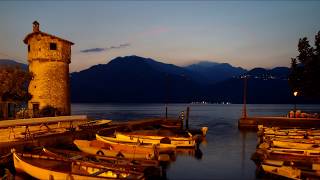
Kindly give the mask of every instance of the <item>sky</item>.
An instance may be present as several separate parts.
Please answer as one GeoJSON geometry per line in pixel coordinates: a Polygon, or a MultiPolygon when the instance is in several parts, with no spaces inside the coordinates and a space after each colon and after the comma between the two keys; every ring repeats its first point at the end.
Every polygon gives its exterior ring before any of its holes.
{"type": "Polygon", "coordinates": [[[297,56],[297,45],[299,38],[307,37],[313,46],[314,35],[320,30],[320,1],[201,1],[97,1],[0,1],[0,59],[15,59],[21,62],[27,63],[27,47],[23,42],[24,37],[32,31],[32,22],[36,20],[40,23],[40,31],[55,35],[75,43],[72,47],[72,57],[70,67],[71,72],[83,70],[97,64],[104,64],[116,57],[121,56],[135,55],[152,58],[161,62],[183,66],[201,61],[210,61],[230,64],[248,69],[256,67],[272,68],[278,66],[290,66],[291,58],[297,56]]]}

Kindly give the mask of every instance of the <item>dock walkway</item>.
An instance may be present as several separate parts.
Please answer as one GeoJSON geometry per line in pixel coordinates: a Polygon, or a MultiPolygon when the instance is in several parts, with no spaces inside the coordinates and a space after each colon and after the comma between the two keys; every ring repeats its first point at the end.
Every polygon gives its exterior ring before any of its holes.
{"type": "Polygon", "coordinates": [[[95,139],[95,135],[100,129],[107,133],[112,132],[115,130],[122,130],[126,128],[134,129],[138,129],[144,127],[152,125],[159,125],[164,122],[169,120],[162,118],[158,118],[142,119],[127,121],[112,121],[110,125],[109,123],[107,128],[103,127],[103,129],[98,127],[91,128],[87,129],[82,129],[76,128],[72,130],[67,128],[70,121],[76,122],[77,120],[84,121],[84,116],[79,116],[78,118],[70,117],[66,117],[64,120],[62,117],[58,118],[49,118],[49,121],[42,121],[47,118],[41,119],[30,119],[30,122],[26,123],[27,120],[21,120],[24,122],[19,122],[16,120],[9,120],[13,123],[3,122],[0,131],[0,156],[9,153],[12,147],[18,150],[23,150],[23,148],[35,146],[55,147],[55,146],[63,144],[64,145],[68,145],[73,144],[73,140],[78,139],[89,139],[87,140],[95,139]],[[55,127],[57,128],[52,131],[48,131],[45,129],[43,134],[38,133],[41,128],[40,125],[47,122],[54,123],[47,126],[51,129],[55,127]],[[25,134],[25,126],[29,126],[31,124],[36,125],[29,127],[32,138],[24,138],[25,134]],[[15,137],[9,137],[11,129],[10,127],[14,127],[14,131],[15,137]],[[65,123],[63,126],[57,127],[57,122],[65,123]],[[35,132],[37,135],[33,136],[35,132]]]}
{"type": "Polygon", "coordinates": [[[294,127],[307,128],[320,128],[320,118],[298,118],[278,117],[248,117],[244,118],[240,118],[238,122],[238,128],[241,130],[245,130],[250,129],[257,130],[259,124],[260,125],[261,125],[269,127],[273,127],[290,128],[294,127]]]}

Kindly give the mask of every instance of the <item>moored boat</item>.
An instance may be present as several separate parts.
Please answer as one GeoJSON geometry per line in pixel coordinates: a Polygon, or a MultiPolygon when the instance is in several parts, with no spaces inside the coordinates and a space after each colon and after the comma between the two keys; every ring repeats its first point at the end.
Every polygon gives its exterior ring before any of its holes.
{"type": "Polygon", "coordinates": [[[293,149],[277,148],[270,148],[268,151],[268,153],[273,154],[280,154],[293,155],[297,156],[312,157],[319,157],[320,159],[320,150],[309,150],[297,149],[293,149]]]}
{"type": "Polygon", "coordinates": [[[158,167],[160,163],[156,160],[139,159],[139,160],[124,158],[111,157],[98,155],[93,155],[80,151],[64,150],[58,149],[54,149],[50,148],[49,150],[45,148],[44,147],[44,151],[47,153],[51,153],[51,155],[54,155],[66,158],[77,160],[91,161],[96,162],[103,163],[105,162],[120,165],[127,166],[131,166],[150,167],[158,167]]]}
{"type": "Polygon", "coordinates": [[[89,163],[74,161],[67,160],[63,158],[54,157],[42,155],[35,154],[31,154],[17,153],[13,151],[14,166],[17,171],[21,171],[26,173],[35,178],[40,179],[81,179],[85,180],[87,179],[91,180],[106,179],[143,179],[144,177],[142,173],[129,173],[124,171],[118,170],[115,171],[108,168],[100,165],[96,165],[89,163]]]}
{"type": "Polygon", "coordinates": [[[153,159],[157,157],[157,155],[154,149],[139,147],[135,146],[131,147],[118,145],[112,145],[96,140],[91,141],[83,140],[75,140],[74,143],[80,150],[86,153],[94,155],[100,155],[114,157],[136,159],[153,159]]]}
{"type": "Polygon", "coordinates": [[[89,121],[86,123],[79,125],[79,128],[82,129],[89,129],[100,128],[107,127],[112,121],[113,120],[109,120],[101,119],[102,120],[97,120],[89,121]]]}
{"type": "Polygon", "coordinates": [[[286,148],[291,149],[295,149],[312,150],[320,150],[320,144],[312,143],[295,142],[277,140],[273,140],[275,141],[272,141],[272,145],[275,147],[286,148]]]}
{"type": "Polygon", "coordinates": [[[189,137],[176,135],[176,136],[171,135],[165,136],[167,135],[160,135],[156,134],[155,135],[153,131],[141,131],[137,132],[124,133],[116,132],[115,135],[118,140],[119,139],[126,141],[131,140],[137,142],[149,143],[156,144],[160,143],[163,144],[169,144],[174,145],[179,148],[180,147],[188,148],[193,147],[195,147],[196,143],[194,139],[193,140],[192,135],[189,135],[189,137]]]}
{"type": "Polygon", "coordinates": [[[288,178],[291,179],[299,180],[301,175],[301,170],[299,169],[288,166],[277,165],[273,164],[268,164],[264,163],[261,165],[264,172],[267,173],[282,177],[288,178]]]}
{"type": "Polygon", "coordinates": [[[131,140],[129,139],[123,140],[119,138],[115,138],[103,136],[96,134],[96,139],[103,142],[110,144],[124,144],[128,146],[137,146],[149,148],[156,148],[160,150],[158,151],[164,151],[166,152],[170,151],[174,151],[174,150],[177,146],[175,145],[163,143],[146,143],[142,141],[141,142],[139,141],[131,140]]]}

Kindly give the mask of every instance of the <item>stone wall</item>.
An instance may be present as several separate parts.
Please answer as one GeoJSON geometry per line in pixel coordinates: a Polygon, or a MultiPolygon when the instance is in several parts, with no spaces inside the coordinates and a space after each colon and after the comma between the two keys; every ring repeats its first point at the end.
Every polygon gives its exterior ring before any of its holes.
{"type": "Polygon", "coordinates": [[[30,83],[29,87],[29,91],[33,96],[29,103],[29,107],[33,108],[32,107],[32,103],[39,103],[41,109],[48,105],[57,108],[66,114],[70,114],[70,106],[69,71],[69,67],[67,63],[61,62],[43,61],[33,60],[29,65],[29,69],[34,75],[33,79],[30,83]]]}
{"type": "Polygon", "coordinates": [[[29,52],[28,50],[29,71],[33,73],[33,78],[30,83],[29,87],[29,91],[33,96],[28,105],[29,109],[32,109],[32,103],[39,103],[41,109],[47,106],[51,106],[59,109],[65,115],[70,115],[70,95],[69,72],[69,66],[71,55],[71,44],[54,37],[46,35],[41,34],[37,34],[28,39],[29,52]],[[50,43],[56,43],[57,50],[50,50],[50,43]]]}
{"type": "Polygon", "coordinates": [[[29,62],[35,59],[41,60],[41,59],[45,60],[56,61],[66,61],[64,62],[70,63],[71,55],[71,46],[70,44],[56,38],[46,35],[40,34],[36,34],[28,40],[28,46],[30,46],[30,50],[28,53],[28,58],[29,62]],[[56,43],[57,45],[57,50],[50,50],[50,43],[56,43]]]}

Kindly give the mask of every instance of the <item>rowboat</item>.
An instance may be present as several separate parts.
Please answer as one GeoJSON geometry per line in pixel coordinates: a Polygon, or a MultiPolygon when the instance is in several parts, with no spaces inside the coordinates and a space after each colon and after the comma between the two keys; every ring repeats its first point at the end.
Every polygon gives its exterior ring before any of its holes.
{"type": "Polygon", "coordinates": [[[292,142],[300,143],[313,144],[320,144],[320,140],[318,139],[312,139],[308,138],[306,139],[302,138],[304,139],[300,138],[302,139],[294,138],[288,138],[280,137],[282,138],[274,137],[270,137],[268,138],[264,138],[265,143],[266,142],[277,141],[292,142]]]}
{"type": "Polygon", "coordinates": [[[264,127],[259,129],[259,134],[269,135],[286,136],[312,136],[320,136],[320,130],[318,129],[288,129],[272,128],[264,127]]]}
{"type": "Polygon", "coordinates": [[[274,140],[273,142],[272,140],[272,145],[275,147],[285,148],[292,149],[296,149],[313,150],[320,150],[320,144],[310,143],[297,142],[287,141],[274,140]]]}
{"type": "Polygon", "coordinates": [[[163,143],[148,143],[131,140],[130,139],[124,140],[117,138],[102,136],[96,134],[96,139],[103,142],[110,144],[125,144],[129,146],[139,146],[149,148],[156,148],[160,150],[158,151],[166,151],[164,152],[173,151],[176,147],[176,145],[169,144],[163,143]]]}
{"type": "Polygon", "coordinates": [[[116,138],[122,140],[127,141],[131,140],[137,142],[137,141],[145,143],[149,143],[156,144],[160,143],[163,144],[169,144],[174,145],[179,148],[180,147],[190,148],[191,147],[195,147],[196,143],[195,141],[192,137],[192,135],[188,136],[190,137],[169,136],[157,135],[153,135],[152,131],[146,131],[148,130],[144,131],[141,131],[133,133],[124,133],[116,132],[115,134],[116,138]]]}
{"type": "Polygon", "coordinates": [[[142,173],[130,173],[123,171],[119,170],[115,171],[103,166],[94,164],[75,161],[70,161],[65,159],[61,159],[56,157],[47,156],[35,154],[28,154],[16,153],[13,149],[13,154],[14,166],[17,172],[18,171],[24,172],[35,178],[40,179],[73,179],[86,180],[115,179],[143,179],[144,177],[142,173]]]}
{"type": "Polygon", "coordinates": [[[158,167],[160,163],[156,160],[139,159],[139,160],[123,158],[112,157],[97,155],[93,155],[80,151],[65,150],[57,149],[52,149],[51,147],[49,151],[47,148],[43,148],[43,151],[52,155],[54,155],[53,154],[57,156],[75,160],[91,161],[96,162],[103,163],[105,162],[123,166],[130,166],[149,167],[158,167]]]}
{"type": "Polygon", "coordinates": [[[289,161],[278,160],[267,159],[263,161],[262,166],[263,167],[264,165],[264,170],[267,170],[264,172],[269,172],[270,170],[278,175],[283,176],[287,178],[294,179],[298,178],[299,179],[319,179],[320,175],[320,164],[318,163],[307,162],[302,163],[298,161],[293,163],[290,159],[289,161]]]}
{"type": "Polygon", "coordinates": [[[91,141],[83,140],[74,140],[74,144],[82,151],[89,154],[96,155],[100,155],[114,157],[134,159],[154,159],[157,155],[154,149],[139,147],[135,146],[131,147],[118,145],[112,145],[96,140],[91,141]]]}
{"type": "Polygon", "coordinates": [[[100,120],[96,120],[90,121],[86,123],[79,125],[79,128],[82,129],[91,129],[98,128],[107,127],[112,121],[113,120],[108,120],[102,119],[100,120]]]}
{"type": "Polygon", "coordinates": [[[312,157],[316,157],[320,158],[320,150],[310,150],[296,149],[292,149],[276,148],[270,148],[268,151],[268,153],[273,154],[278,154],[293,155],[297,156],[312,157]]]}
{"type": "Polygon", "coordinates": [[[310,167],[311,165],[309,164],[320,164],[320,156],[318,155],[303,155],[303,153],[300,153],[296,152],[296,153],[281,151],[282,150],[276,151],[258,149],[255,153],[252,154],[251,159],[252,160],[256,163],[257,166],[260,166],[261,162],[265,161],[267,159],[271,160],[286,161],[291,162],[287,164],[302,164],[306,166],[304,167],[310,167]]]}
{"type": "Polygon", "coordinates": [[[285,177],[291,179],[299,180],[301,175],[301,170],[290,166],[283,166],[280,161],[280,163],[276,161],[272,162],[273,161],[267,161],[263,162],[261,166],[262,166],[263,171],[267,173],[282,177],[285,177]]]}
{"type": "Polygon", "coordinates": [[[161,177],[161,170],[158,161],[152,160],[132,160],[120,158],[106,158],[102,157],[90,156],[79,155],[79,152],[69,151],[68,152],[62,151],[64,153],[61,153],[61,149],[58,154],[56,151],[51,151],[45,148],[42,148],[42,153],[51,157],[70,160],[71,161],[77,161],[84,162],[88,164],[98,165],[104,167],[108,167],[109,169],[117,171],[118,170],[124,171],[130,173],[137,173],[135,172],[143,173],[146,178],[148,179],[161,177]]]}

